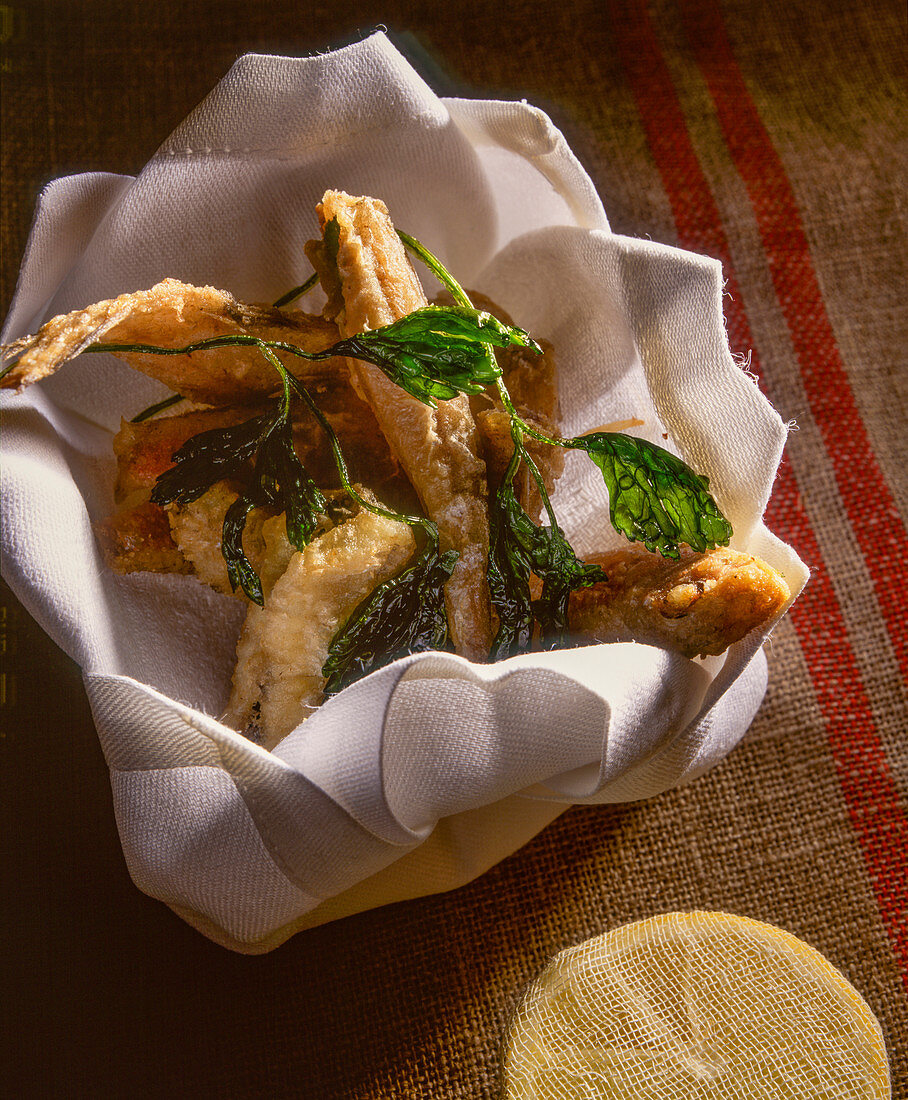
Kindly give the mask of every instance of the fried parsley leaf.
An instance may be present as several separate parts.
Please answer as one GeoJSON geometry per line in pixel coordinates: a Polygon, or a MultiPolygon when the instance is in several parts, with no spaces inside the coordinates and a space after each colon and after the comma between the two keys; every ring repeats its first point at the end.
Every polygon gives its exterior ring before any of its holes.
{"type": "Polygon", "coordinates": [[[567,618],[570,593],[578,589],[587,588],[607,577],[599,565],[584,562],[577,558],[570,544],[558,527],[540,527],[537,539],[537,553],[534,570],[543,580],[542,592],[533,605],[534,613],[540,625],[540,642],[543,649],[561,648],[568,644],[568,625],[567,618]]]}
{"type": "Polygon", "coordinates": [[[288,540],[299,551],[312,539],[327,501],[300,461],[293,446],[290,412],[290,388],[285,380],[284,395],[271,410],[235,426],[206,431],[188,439],[173,456],[174,466],[159,476],[151,493],[151,501],[158,504],[188,503],[199,498],[217,481],[231,479],[240,481],[243,490],[224,516],[221,547],[232,589],[241,588],[248,598],[259,605],[263,605],[263,593],[259,579],[243,548],[242,536],[249,513],[255,507],[272,506],[285,513],[288,540]]]}
{"type": "Polygon", "coordinates": [[[324,690],[326,695],[336,694],[349,684],[407,654],[449,648],[449,637],[443,589],[459,557],[455,550],[440,553],[436,537],[433,533],[415,561],[396,576],[378,586],[355,610],[345,626],[334,639],[322,671],[327,680],[324,690]]]}
{"type": "Polygon", "coordinates": [[[239,496],[228,509],[223,523],[221,549],[226,563],[228,576],[231,586],[234,591],[240,586],[249,599],[261,606],[265,601],[259,577],[246,556],[242,546],[242,536],[249,513],[255,505],[248,496],[239,496]]]}
{"type": "Polygon", "coordinates": [[[217,481],[235,477],[251,459],[270,430],[274,419],[274,412],[267,412],[237,425],[205,431],[190,438],[172,456],[174,465],[158,477],[151,493],[152,502],[161,505],[173,503],[185,504],[198,499],[217,481]]]}
{"type": "Polygon", "coordinates": [[[620,433],[594,433],[568,441],[568,446],[586,451],[601,471],[608,491],[611,523],[632,541],[642,541],[648,550],[673,558],[678,558],[680,544],[685,543],[699,552],[729,543],[733,528],[722,514],[709,492],[709,479],[696,473],[679,458],[649,441],[620,433]]]}
{"type": "Polygon", "coordinates": [[[327,500],[314,482],[297,456],[293,445],[291,424],[288,417],[277,424],[263,443],[258,456],[256,474],[261,492],[268,495],[268,502],[286,513],[286,527],[288,539],[297,550],[301,550],[308,544],[319,524],[319,514],[324,512],[327,500]]]}
{"type": "Polygon", "coordinates": [[[502,485],[491,502],[494,506],[490,510],[490,548],[487,575],[492,603],[499,617],[500,625],[492,646],[491,659],[501,659],[526,650],[532,638],[534,619],[529,581],[533,570],[535,526],[519,504],[509,483],[502,485]]]}
{"type": "Polygon", "coordinates": [[[512,483],[509,479],[502,484],[492,501],[488,577],[492,602],[498,614],[500,625],[491,652],[492,659],[501,659],[527,650],[532,640],[535,622],[540,625],[540,639],[543,649],[557,648],[566,644],[568,599],[573,590],[589,586],[605,578],[600,567],[580,561],[557,525],[539,526],[529,518],[514,494],[512,483]],[[530,584],[532,574],[542,580],[542,590],[538,599],[532,600],[530,584]]]}
{"type": "Polygon", "coordinates": [[[437,399],[448,400],[460,393],[479,394],[501,376],[495,358],[488,353],[488,346],[506,347],[514,345],[542,351],[524,330],[504,324],[487,312],[461,307],[426,306],[387,326],[353,336],[332,347],[331,353],[368,361],[379,367],[390,380],[424,403],[434,407],[437,399]]]}

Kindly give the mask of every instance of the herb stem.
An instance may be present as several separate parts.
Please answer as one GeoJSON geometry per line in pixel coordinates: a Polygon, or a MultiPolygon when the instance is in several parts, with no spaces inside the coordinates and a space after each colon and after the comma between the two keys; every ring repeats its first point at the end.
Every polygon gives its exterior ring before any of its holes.
{"type": "Polygon", "coordinates": [[[398,236],[407,249],[413,253],[421,262],[425,264],[448,289],[456,303],[466,308],[473,308],[471,301],[462,287],[453,276],[430,251],[417,240],[408,234],[398,229],[397,232],[398,236]]]}
{"type": "MultiPolygon", "coordinates": [[[[502,403],[510,419],[510,429],[515,448],[502,481],[503,486],[509,484],[513,478],[520,461],[524,461],[537,486],[551,525],[557,529],[557,521],[541,474],[535,462],[523,443],[522,432],[542,442],[554,444],[555,442],[526,423],[517,413],[500,373],[495,382],[502,403]]],[[[416,239],[398,229],[397,233],[404,246],[424,263],[446,287],[458,305],[472,309],[473,304],[462,286],[437,258],[416,239]]],[[[492,347],[486,343],[484,347],[486,358],[491,361],[493,354],[492,347]]]]}
{"type": "Polygon", "coordinates": [[[183,396],[177,393],[173,393],[167,397],[143,410],[129,421],[134,424],[140,423],[152,417],[158,413],[184,400],[183,396]]]}
{"type": "Polygon", "coordinates": [[[273,308],[280,308],[289,304],[310,291],[319,283],[319,277],[317,272],[313,272],[313,274],[303,283],[287,292],[273,303],[273,308]]]}
{"type": "Polygon", "coordinates": [[[283,380],[291,386],[305,402],[327,436],[334,458],[342,486],[349,496],[363,508],[383,517],[405,523],[411,526],[420,526],[426,531],[432,541],[437,544],[437,529],[435,524],[425,518],[392,512],[367,500],[358,493],[351,483],[347,466],[337,435],[329,421],[318,407],[304,385],[287,370],[276,356],[264,347],[263,352],[281,374],[283,380]]]}
{"type": "Polygon", "coordinates": [[[168,356],[176,356],[190,354],[197,351],[236,346],[252,346],[286,352],[309,361],[318,361],[331,358],[337,354],[333,347],[317,352],[308,352],[296,345],[281,341],[266,341],[248,334],[234,334],[209,338],[176,348],[166,348],[156,345],[103,343],[90,345],[82,350],[87,353],[121,353],[154,354],[168,356]]]}
{"type": "MultiPolygon", "coordinates": [[[[307,293],[315,287],[320,279],[316,271],[302,284],[287,292],[273,303],[273,308],[282,308],[307,293]]],[[[140,423],[154,416],[158,413],[184,400],[182,395],[175,393],[143,410],[129,421],[132,423],[140,423]]],[[[111,350],[112,345],[106,345],[106,350],[111,350]]],[[[86,350],[97,350],[95,346],[86,350]]]]}

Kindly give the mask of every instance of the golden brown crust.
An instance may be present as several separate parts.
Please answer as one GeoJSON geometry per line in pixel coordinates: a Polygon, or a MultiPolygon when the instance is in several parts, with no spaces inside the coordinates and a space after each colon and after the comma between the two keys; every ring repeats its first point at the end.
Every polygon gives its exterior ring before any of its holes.
{"type": "Polygon", "coordinates": [[[721,654],[734,643],[778,614],[791,596],[784,578],[760,559],[725,547],[699,554],[685,548],[676,562],[636,547],[629,547],[589,558],[603,567],[609,579],[570,595],[569,624],[572,633],[596,642],[635,641],[671,648],[689,657],[721,654]]]}
{"type": "Polygon", "coordinates": [[[332,641],[355,609],[377,586],[397,573],[412,555],[416,545],[410,526],[363,510],[310,542],[303,551],[292,554],[284,570],[271,570],[268,559],[272,553],[285,554],[278,526],[266,524],[263,530],[267,547],[262,567],[263,575],[280,572],[267,594],[264,607],[251,605],[237,647],[238,661],[225,723],[271,748],[308,716],[321,703],[324,681],[322,670],[332,641]]]}
{"type": "Polygon", "coordinates": [[[121,574],[144,571],[187,574],[193,570],[172,538],[168,518],[164,509],[145,499],[123,509],[95,526],[95,533],[107,564],[115,572],[121,574]]]}
{"type": "MultiPolygon", "coordinates": [[[[218,481],[200,497],[193,501],[182,505],[170,505],[165,508],[173,541],[198,579],[221,593],[245,598],[241,590],[234,593],[229,580],[226,564],[221,548],[223,524],[228,509],[238,497],[237,487],[226,481],[218,481]]],[[[248,514],[242,536],[243,551],[255,571],[260,572],[265,555],[265,546],[262,527],[273,514],[265,509],[255,508],[248,514]]],[[[286,526],[282,513],[281,522],[286,526]]]]}
{"type": "MultiPolygon", "coordinates": [[[[351,375],[358,390],[371,406],[384,433],[419,497],[428,516],[437,523],[442,549],[457,549],[460,558],[445,589],[449,626],[456,651],[474,660],[486,660],[491,642],[489,599],[485,573],[489,539],[485,466],[479,455],[478,433],[465,396],[428,408],[387,379],[375,366],[351,360],[351,375]]],[[[337,268],[343,292],[343,307],[334,318],[344,337],[386,325],[428,303],[382,202],[328,191],[318,209],[322,226],[334,219],[338,226],[337,268]]]]}
{"type": "MultiPolygon", "coordinates": [[[[148,290],[125,294],[49,320],[35,335],[24,337],[3,348],[3,360],[15,363],[0,382],[2,388],[23,388],[51,374],[94,343],[146,344],[174,348],[217,336],[244,334],[292,343],[310,352],[322,351],[337,341],[337,328],[322,318],[294,310],[282,311],[272,307],[242,304],[227,292],[210,287],[196,287],[167,278],[148,290]]],[[[132,367],[165,383],[170,389],[196,402],[215,405],[247,402],[275,391],[279,384],[275,370],[255,347],[229,347],[176,356],[132,353],[115,353],[132,367]]],[[[342,359],[313,364],[286,353],[281,356],[289,370],[301,377],[318,377],[345,369],[342,359]]]]}

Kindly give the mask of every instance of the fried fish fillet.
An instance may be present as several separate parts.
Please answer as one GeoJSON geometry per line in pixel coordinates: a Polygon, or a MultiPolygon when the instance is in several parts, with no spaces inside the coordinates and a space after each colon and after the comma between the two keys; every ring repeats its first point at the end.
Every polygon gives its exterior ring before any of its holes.
{"type": "Polygon", "coordinates": [[[137,502],[130,501],[126,506],[93,527],[106,563],[113,572],[120,574],[143,571],[150,572],[186,574],[193,572],[193,567],[173,540],[166,511],[140,494],[137,502]]]}
{"type": "MultiPolygon", "coordinates": [[[[168,278],[147,290],[124,294],[51,319],[34,335],[24,337],[3,348],[4,371],[0,387],[21,389],[50,375],[93,343],[142,344],[178,348],[212,337],[243,334],[295,344],[311,353],[325,350],[338,340],[337,328],[325,319],[296,310],[283,311],[269,306],[242,304],[227,292],[210,287],[196,287],[168,278]]],[[[143,353],[115,353],[132,367],[159,380],[178,393],[198,403],[213,405],[249,402],[275,391],[280,384],[274,369],[256,347],[228,347],[172,356],[143,353]]],[[[342,359],[311,363],[285,352],[280,356],[292,373],[307,380],[346,370],[342,359]]]]}
{"type": "Polygon", "coordinates": [[[684,547],[679,560],[667,559],[638,547],[627,547],[590,558],[605,570],[608,579],[588,588],[571,593],[568,618],[571,633],[594,642],[636,641],[670,648],[688,657],[717,655],[780,612],[791,595],[785,579],[763,560],[722,546],[701,554],[684,547]]]}
{"type": "Polygon", "coordinates": [[[251,605],[236,649],[238,658],[230,701],[223,722],[271,749],[321,703],[324,680],[322,671],[331,643],[357,606],[380,584],[396,575],[414,553],[415,541],[410,526],[363,510],[314,539],[300,552],[293,552],[284,570],[272,569],[269,557],[276,554],[280,561],[286,554],[286,535],[279,516],[262,526],[267,549],[262,566],[263,587],[269,577],[264,607],[251,605]]]}
{"type": "MultiPolygon", "coordinates": [[[[221,529],[227,507],[238,494],[233,488],[223,509],[214,505],[223,498],[224,488],[216,486],[191,506],[162,508],[150,502],[149,495],[158,477],[173,466],[173,455],[188,440],[199,433],[240,424],[265,411],[265,404],[192,409],[178,414],[162,415],[137,423],[124,420],[112,443],[118,466],[114,492],[119,510],[96,528],[108,564],[118,573],[140,571],[192,573],[221,592],[230,592],[224,560],[220,550],[221,529]]],[[[348,473],[355,480],[369,479],[371,486],[397,508],[412,509],[415,497],[368,406],[354,392],[347,377],[339,375],[314,384],[311,390],[328,422],[342,438],[348,473]]],[[[340,481],[326,434],[305,406],[299,405],[294,409],[293,434],[295,453],[319,486],[326,490],[339,488],[340,481]]],[[[249,531],[259,510],[253,510],[246,525],[249,531]]],[[[247,555],[253,562],[254,556],[247,547],[247,555]]]]}
{"type": "MultiPolygon", "coordinates": [[[[486,572],[489,538],[485,466],[479,454],[478,432],[466,396],[440,402],[435,409],[426,406],[389,381],[376,366],[350,360],[352,382],[370,405],[391,447],[406,472],[428,516],[437,524],[442,550],[455,549],[460,557],[445,590],[449,629],[457,652],[474,660],[486,660],[491,642],[490,607],[486,572]]],[[[343,337],[386,325],[428,304],[425,294],[398,238],[384,204],[371,198],[354,198],[342,192],[328,191],[317,209],[323,231],[331,221],[337,225],[336,259],[322,242],[310,242],[306,252],[321,276],[328,299],[327,316],[336,321],[343,337]]]]}
{"type": "Polygon", "coordinates": [[[114,489],[116,501],[121,502],[141,491],[150,491],[158,477],[173,466],[173,457],[180,447],[192,437],[206,431],[238,425],[264,412],[265,405],[244,405],[190,410],[176,414],[162,415],[136,423],[124,419],[112,442],[114,454],[117,460],[117,473],[114,489]]]}
{"type": "MultiPolygon", "coordinates": [[[[120,500],[139,489],[151,489],[158,477],[173,465],[173,456],[191,437],[206,431],[240,424],[266,411],[266,405],[232,405],[202,409],[195,409],[174,415],[160,416],[137,423],[123,420],[113,440],[113,448],[117,461],[116,498],[120,500]]],[[[352,480],[367,480],[377,489],[400,476],[400,469],[369,407],[359,399],[346,379],[339,378],[312,386],[312,392],[323,414],[342,441],[347,468],[352,480]]],[[[300,460],[319,485],[328,488],[339,488],[338,473],[327,436],[312,414],[301,403],[295,406],[292,425],[294,448],[300,460]]]]}
{"type": "MultiPolygon", "coordinates": [[[[204,543],[216,550],[216,561],[205,551],[201,562],[215,564],[213,580],[209,570],[196,568],[193,563],[194,552],[186,554],[173,536],[173,524],[170,509],[151,502],[150,493],[158,476],[171,467],[174,453],[190,438],[204,431],[239,424],[264,410],[261,406],[227,406],[158,417],[138,423],[123,421],[113,440],[113,448],[117,461],[117,473],[114,489],[117,512],[95,525],[95,532],[107,563],[114,572],[124,574],[133,572],[194,573],[220,591],[230,592],[225,563],[219,549],[223,512],[216,526],[210,503],[222,492],[220,482],[196,504],[196,513],[205,515],[211,526],[205,533],[204,543]]],[[[230,490],[230,503],[238,493],[230,490]]]]}
{"type": "MultiPolygon", "coordinates": [[[[226,563],[221,548],[223,524],[227,511],[239,495],[237,487],[226,480],[215,483],[208,491],[194,501],[181,505],[169,505],[164,510],[173,542],[186,562],[189,571],[204,583],[224,594],[234,594],[228,576],[226,563]]],[[[261,508],[252,508],[247,516],[242,536],[243,551],[254,569],[260,574],[266,556],[266,547],[263,531],[264,524],[274,515],[273,511],[261,508]]],[[[276,555],[273,550],[268,563],[273,567],[276,555]]],[[[291,553],[285,551],[284,566],[291,553]]],[[[286,546],[293,549],[285,538],[286,546]]]]}

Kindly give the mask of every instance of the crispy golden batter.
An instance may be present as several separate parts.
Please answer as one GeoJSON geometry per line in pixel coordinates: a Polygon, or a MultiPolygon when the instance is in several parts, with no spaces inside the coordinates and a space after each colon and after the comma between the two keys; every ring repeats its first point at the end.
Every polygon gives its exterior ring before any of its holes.
{"type": "MultiPolygon", "coordinates": [[[[95,526],[95,532],[108,565],[117,573],[146,572],[191,574],[195,571],[191,560],[185,556],[173,537],[167,509],[151,502],[150,492],[158,476],[171,467],[173,453],[192,436],[200,432],[241,422],[261,410],[248,407],[198,410],[180,415],[162,416],[137,424],[122,420],[120,429],[113,438],[113,448],[117,461],[117,476],[113,489],[118,511],[95,526]]],[[[224,581],[213,585],[221,591],[229,591],[223,559],[218,551],[224,581]]],[[[212,529],[208,541],[213,543],[220,530],[212,529]]]]}
{"type": "Polygon", "coordinates": [[[131,504],[95,526],[95,532],[106,562],[113,571],[120,574],[142,571],[186,574],[192,572],[192,567],[172,539],[166,511],[144,498],[135,504],[131,504]]]}
{"type": "MultiPolygon", "coordinates": [[[[170,505],[165,508],[173,541],[188,564],[190,571],[204,583],[224,594],[232,594],[225,561],[221,550],[222,530],[226,512],[238,496],[237,489],[229,482],[219,481],[198,499],[183,505],[170,505]]],[[[254,508],[248,514],[242,537],[243,550],[255,570],[259,571],[266,556],[265,540],[262,531],[264,524],[273,514],[264,509],[254,508]]],[[[237,595],[243,598],[243,593],[238,590],[237,595]]],[[[285,564],[289,557],[289,551],[285,556],[285,564]]],[[[286,546],[293,550],[285,538],[286,546]]]]}
{"type": "MultiPolygon", "coordinates": [[[[416,548],[410,526],[362,510],[313,540],[302,552],[293,553],[285,570],[266,592],[264,608],[251,605],[237,647],[238,660],[230,702],[223,721],[270,749],[302,721],[321,703],[324,681],[322,670],[331,642],[360,602],[403,567],[416,548]]],[[[263,529],[267,546],[262,579],[275,573],[267,562],[271,554],[284,555],[279,526],[271,520],[263,529]]]]}
{"type": "MultiPolygon", "coordinates": [[[[3,362],[13,364],[0,382],[2,388],[23,388],[51,374],[93,343],[128,343],[177,348],[215,336],[243,334],[292,343],[310,352],[322,351],[338,340],[337,328],[324,319],[295,310],[282,311],[268,306],[242,304],[225,291],[186,284],[167,278],[148,290],[125,294],[49,320],[35,335],[24,337],[3,348],[3,362]]],[[[279,384],[275,370],[256,348],[229,347],[176,356],[130,353],[117,354],[132,367],[165,383],[175,392],[202,404],[217,405],[252,401],[274,391],[279,384]]],[[[312,363],[284,353],[281,357],[291,371],[301,378],[318,378],[346,370],[341,359],[312,363]]]]}
{"type": "Polygon", "coordinates": [[[778,613],[791,595],[785,580],[763,560],[728,548],[720,548],[700,554],[685,548],[677,562],[636,547],[629,547],[590,558],[604,568],[609,580],[570,595],[569,622],[571,632],[596,642],[635,641],[671,648],[689,657],[717,655],[778,613]]]}
{"type": "MultiPolygon", "coordinates": [[[[457,652],[476,660],[486,660],[491,642],[489,598],[485,573],[489,539],[485,466],[479,455],[478,433],[466,397],[440,402],[436,410],[426,406],[389,381],[375,366],[351,360],[353,382],[371,406],[384,433],[420,499],[427,515],[437,523],[442,549],[456,548],[460,558],[445,589],[449,627],[457,652]]],[[[330,314],[345,337],[382,326],[428,304],[425,295],[400,243],[383,203],[329,190],[318,208],[321,226],[335,219],[339,237],[336,272],[322,245],[307,246],[307,254],[323,276],[330,314]]]]}

